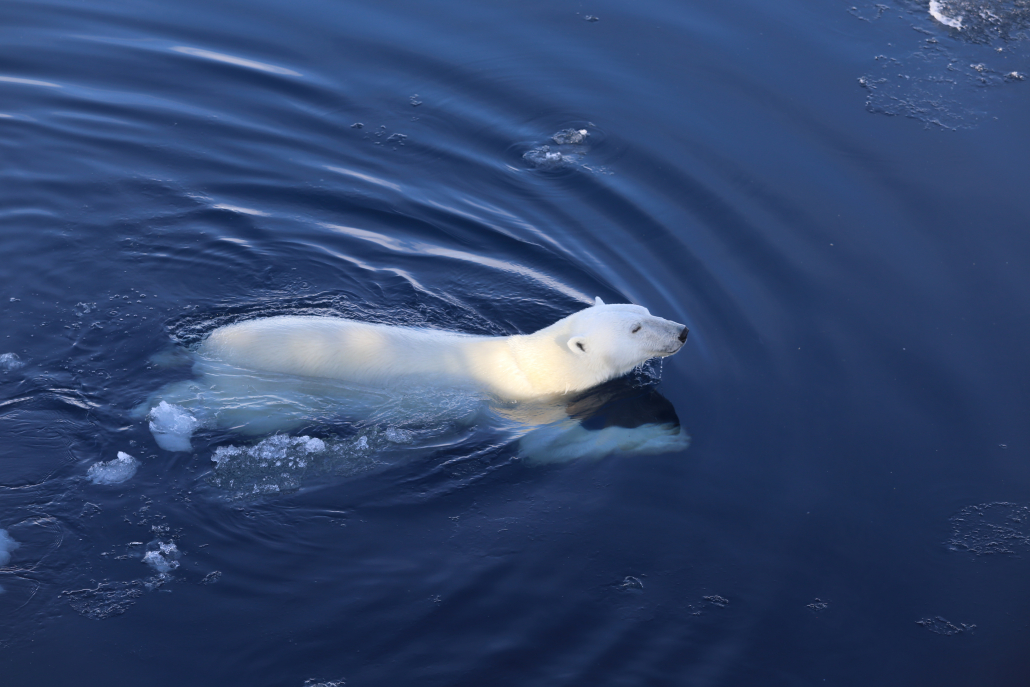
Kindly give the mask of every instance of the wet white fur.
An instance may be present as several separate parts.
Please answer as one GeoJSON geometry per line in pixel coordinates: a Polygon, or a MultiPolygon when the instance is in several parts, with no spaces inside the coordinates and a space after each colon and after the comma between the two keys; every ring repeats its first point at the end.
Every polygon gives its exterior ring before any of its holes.
{"type": "Polygon", "coordinates": [[[518,401],[585,390],[626,373],[650,358],[674,354],[682,345],[679,337],[685,326],[654,316],[641,306],[627,304],[607,305],[598,298],[595,304],[534,333],[504,337],[477,336],[446,331],[365,323],[330,317],[284,316],[246,321],[216,329],[201,346],[200,356],[248,369],[350,382],[373,388],[434,385],[462,386],[480,389],[502,399],[518,401]]]}

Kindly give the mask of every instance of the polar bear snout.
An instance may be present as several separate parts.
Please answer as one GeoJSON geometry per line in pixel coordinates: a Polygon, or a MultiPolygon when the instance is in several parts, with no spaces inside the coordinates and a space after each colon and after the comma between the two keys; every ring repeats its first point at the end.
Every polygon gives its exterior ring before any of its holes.
{"type": "Polygon", "coordinates": [[[689,330],[685,325],[677,337],[681,344],[686,342],[688,336],[689,330]]]}

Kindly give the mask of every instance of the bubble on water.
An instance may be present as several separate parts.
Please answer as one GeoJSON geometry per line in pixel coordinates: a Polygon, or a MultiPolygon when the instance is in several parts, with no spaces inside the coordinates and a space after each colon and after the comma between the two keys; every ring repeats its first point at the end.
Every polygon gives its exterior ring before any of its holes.
{"type": "Polygon", "coordinates": [[[134,580],[130,582],[103,582],[92,588],[64,591],[60,595],[67,598],[70,606],[77,612],[88,618],[98,620],[122,614],[143,594],[145,588],[142,580],[134,580]]]}
{"type": "Polygon", "coordinates": [[[14,352],[10,352],[8,353],[0,354],[0,371],[7,372],[19,369],[25,365],[14,352]]]}
{"type": "Polygon", "coordinates": [[[106,462],[97,462],[88,469],[87,476],[94,484],[103,485],[110,485],[122,483],[132,478],[137,472],[140,462],[130,455],[119,451],[116,459],[106,462]]]}
{"type": "Polygon", "coordinates": [[[1030,550],[1030,507],[1006,502],[989,503],[967,506],[950,518],[951,532],[945,544],[951,551],[965,551],[979,556],[998,554],[1014,555],[1030,550]]]}
{"type": "Polygon", "coordinates": [[[168,573],[178,568],[180,564],[178,561],[181,556],[181,553],[174,542],[167,542],[155,541],[148,544],[146,552],[142,558],[142,562],[150,566],[159,573],[168,573]]]}
{"type": "Polygon", "coordinates": [[[642,582],[639,578],[632,576],[626,576],[622,582],[617,586],[621,589],[626,590],[643,590],[644,586],[642,582]]]}
{"type": "Polygon", "coordinates": [[[348,475],[367,470],[379,464],[377,456],[392,443],[386,432],[371,429],[357,438],[327,440],[306,436],[273,435],[251,446],[218,446],[211,458],[216,467],[209,477],[209,482],[227,492],[229,499],[242,499],[288,493],[298,490],[308,476],[348,475]]]}
{"type": "Polygon", "coordinates": [[[729,600],[722,596],[715,594],[717,595],[708,595],[702,597],[704,601],[714,606],[719,608],[723,608],[729,605],[729,600]]]}
{"type": "Polygon", "coordinates": [[[217,570],[209,573],[202,578],[198,584],[207,585],[213,584],[219,581],[222,575],[222,572],[217,570]]]}
{"type": "Polygon", "coordinates": [[[948,636],[954,635],[968,631],[972,631],[976,626],[975,624],[969,625],[963,623],[955,624],[940,616],[936,616],[932,618],[926,618],[914,621],[919,625],[936,634],[948,636]]]}
{"type": "Polygon", "coordinates": [[[191,415],[184,408],[161,401],[158,405],[151,409],[147,416],[149,420],[149,428],[155,440],[162,449],[169,451],[189,451],[191,447],[191,438],[193,433],[200,424],[198,420],[191,415]]]}
{"type": "Polygon", "coordinates": [[[825,601],[817,597],[813,602],[805,606],[814,612],[822,611],[827,609],[829,604],[825,601]]]}

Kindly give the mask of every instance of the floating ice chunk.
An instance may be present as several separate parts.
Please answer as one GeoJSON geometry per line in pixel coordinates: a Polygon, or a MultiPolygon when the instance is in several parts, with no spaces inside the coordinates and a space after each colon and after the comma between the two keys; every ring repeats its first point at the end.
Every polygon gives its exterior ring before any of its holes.
{"type": "Polygon", "coordinates": [[[577,144],[581,143],[588,137],[589,133],[587,129],[574,129],[570,128],[559,131],[552,136],[552,140],[557,144],[561,145],[572,144],[577,144]]]}
{"type": "Polygon", "coordinates": [[[6,530],[0,528],[0,567],[5,565],[11,560],[11,552],[20,547],[20,544],[12,538],[6,530]]]}
{"type": "Polygon", "coordinates": [[[132,478],[137,472],[140,462],[130,455],[119,451],[116,459],[106,462],[98,462],[93,464],[87,472],[87,476],[94,484],[109,485],[122,483],[132,478]]]}
{"type": "Polygon", "coordinates": [[[142,558],[142,562],[146,563],[159,573],[167,573],[179,567],[178,559],[181,555],[174,542],[167,542],[155,541],[148,545],[148,550],[142,558]]]}
{"type": "Polygon", "coordinates": [[[929,12],[932,17],[939,22],[945,25],[958,30],[962,30],[962,14],[957,17],[952,17],[945,14],[943,4],[938,0],[929,0],[929,12]]]}
{"type": "Polygon", "coordinates": [[[190,441],[192,434],[200,423],[182,407],[170,404],[161,400],[160,404],[151,409],[148,415],[150,430],[155,440],[162,449],[169,451],[188,451],[192,448],[190,441]]]}
{"type": "Polygon", "coordinates": [[[10,352],[8,353],[0,354],[0,370],[6,373],[20,368],[25,365],[14,352],[10,352]]]}

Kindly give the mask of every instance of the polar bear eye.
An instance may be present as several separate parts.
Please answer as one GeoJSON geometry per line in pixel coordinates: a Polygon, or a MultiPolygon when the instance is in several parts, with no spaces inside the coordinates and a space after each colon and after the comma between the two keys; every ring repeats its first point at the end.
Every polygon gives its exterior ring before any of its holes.
{"type": "Polygon", "coordinates": [[[634,328],[632,329],[632,333],[637,333],[641,328],[641,324],[636,324],[634,328]]]}

